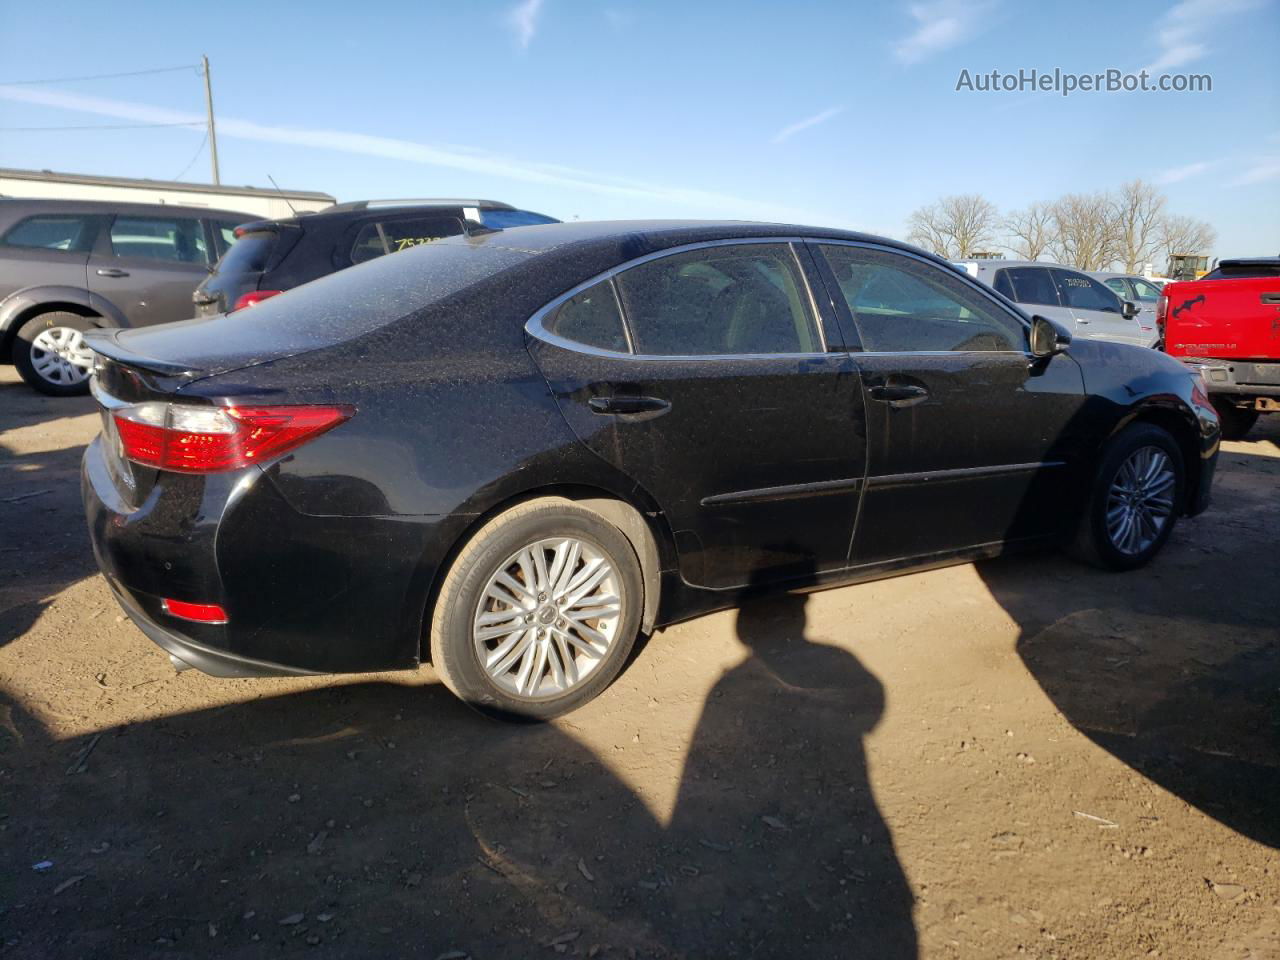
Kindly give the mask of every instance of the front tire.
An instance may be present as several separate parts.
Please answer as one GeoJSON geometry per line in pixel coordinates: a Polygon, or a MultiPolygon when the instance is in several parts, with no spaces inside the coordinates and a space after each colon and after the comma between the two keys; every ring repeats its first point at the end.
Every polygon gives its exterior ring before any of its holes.
{"type": "Polygon", "coordinates": [[[643,583],[637,555],[625,535],[597,514],[562,498],[546,498],[522,504],[490,520],[472,537],[453,562],[439,592],[432,615],[430,643],[433,667],[447,687],[469,705],[492,715],[509,718],[551,719],[587,703],[609,685],[624,665],[638,633],[643,605],[643,583]]]}
{"type": "Polygon", "coordinates": [[[91,319],[70,312],[52,311],[32,317],[19,328],[12,349],[13,362],[25,382],[39,392],[53,396],[73,396],[88,393],[93,361],[92,351],[84,344],[83,332],[97,328],[91,319]]]}
{"type": "Polygon", "coordinates": [[[1145,565],[1162,549],[1172,533],[1184,501],[1185,471],[1182,454],[1171,434],[1154,424],[1132,424],[1111,439],[1102,454],[1071,551],[1078,558],[1107,570],[1129,570],[1145,565]]]}

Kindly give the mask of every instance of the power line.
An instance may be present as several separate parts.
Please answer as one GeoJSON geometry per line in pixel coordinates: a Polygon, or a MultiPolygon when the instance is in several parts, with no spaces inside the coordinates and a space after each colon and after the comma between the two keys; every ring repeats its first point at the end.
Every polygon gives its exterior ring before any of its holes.
{"type": "Polygon", "coordinates": [[[193,64],[179,66],[113,73],[42,79],[29,79],[6,81],[0,85],[37,85],[130,77],[191,70],[195,71],[199,70],[199,65],[193,64]]]}
{"type": "Polygon", "coordinates": [[[170,179],[175,181],[180,180],[185,173],[189,171],[203,151],[205,146],[208,142],[208,132],[207,129],[197,150],[188,163],[179,174],[170,179]]]}
{"type": "Polygon", "coordinates": [[[8,127],[0,127],[0,132],[71,131],[102,130],[124,130],[154,128],[192,127],[205,126],[205,121],[189,121],[185,122],[132,124],[101,124],[91,125],[8,127]]]}

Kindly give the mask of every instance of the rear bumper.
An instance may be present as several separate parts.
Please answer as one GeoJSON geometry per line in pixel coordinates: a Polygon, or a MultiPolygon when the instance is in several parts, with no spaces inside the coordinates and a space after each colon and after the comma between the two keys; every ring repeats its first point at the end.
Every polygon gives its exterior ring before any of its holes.
{"type": "Polygon", "coordinates": [[[208,675],[221,678],[242,678],[319,675],[318,671],[305,670],[253,659],[203,645],[153,620],[122,586],[109,575],[104,573],[104,577],[124,612],[139,630],[170,656],[180,668],[192,667],[208,675]]]}
{"type": "Polygon", "coordinates": [[[1194,358],[1185,358],[1182,362],[1199,374],[1208,393],[1243,400],[1258,397],[1280,397],[1280,362],[1194,358]]]}

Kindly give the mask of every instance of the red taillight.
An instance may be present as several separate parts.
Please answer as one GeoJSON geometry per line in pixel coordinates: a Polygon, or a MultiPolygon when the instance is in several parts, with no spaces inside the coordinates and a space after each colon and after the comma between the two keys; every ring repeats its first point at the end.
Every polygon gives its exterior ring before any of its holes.
{"type": "Polygon", "coordinates": [[[159,469],[188,473],[209,473],[235,469],[282,454],[351,418],[355,409],[349,406],[201,406],[174,403],[150,402],[113,410],[114,421],[124,456],[134,462],[159,469]]]}
{"type": "Polygon", "coordinates": [[[173,616],[190,621],[213,624],[222,624],[228,622],[227,614],[221,606],[217,604],[191,603],[167,598],[162,600],[163,610],[173,616]]]}
{"type": "Polygon", "coordinates": [[[1161,333],[1165,330],[1166,318],[1168,307],[1168,296],[1163,293],[1157,298],[1156,313],[1156,324],[1161,333]]]}
{"type": "Polygon", "coordinates": [[[284,292],[280,290],[258,290],[246,293],[237,298],[232,308],[233,311],[253,306],[265,300],[284,292]]]}

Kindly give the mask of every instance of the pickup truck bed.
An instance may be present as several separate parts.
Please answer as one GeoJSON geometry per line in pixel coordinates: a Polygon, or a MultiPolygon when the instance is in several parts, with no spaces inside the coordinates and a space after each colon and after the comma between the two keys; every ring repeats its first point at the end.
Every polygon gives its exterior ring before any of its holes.
{"type": "Polygon", "coordinates": [[[1224,261],[1202,280],[1167,284],[1157,305],[1157,316],[1166,352],[1198,370],[1221,418],[1224,438],[1237,439],[1245,435],[1261,413],[1280,412],[1280,257],[1224,261]]]}

